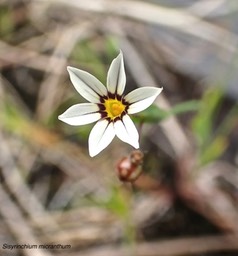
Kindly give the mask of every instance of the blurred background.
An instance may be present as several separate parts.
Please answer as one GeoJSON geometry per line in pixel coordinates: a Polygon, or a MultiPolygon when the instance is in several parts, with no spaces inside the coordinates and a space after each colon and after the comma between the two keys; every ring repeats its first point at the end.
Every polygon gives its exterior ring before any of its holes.
{"type": "Polygon", "coordinates": [[[0,0],[0,224],[0,256],[31,256],[75,255],[96,256],[104,255],[117,256],[196,256],[238,255],[238,112],[238,71],[238,2],[234,0],[95,0],[24,0],[0,0]],[[132,117],[140,131],[141,149],[144,155],[141,175],[136,181],[123,183],[118,177],[122,161],[131,162],[132,147],[116,139],[98,156],[91,158],[88,153],[88,136],[93,125],[74,127],[60,122],[57,117],[73,104],[86,101],[72,87],[65,66],[70,65],[90,72],[105,84],[107,71],[111,62],[121,49],[124,55],[127,80],[126,93],[140,86],[163,86],[163,92],[149,109],[132,117]]]}

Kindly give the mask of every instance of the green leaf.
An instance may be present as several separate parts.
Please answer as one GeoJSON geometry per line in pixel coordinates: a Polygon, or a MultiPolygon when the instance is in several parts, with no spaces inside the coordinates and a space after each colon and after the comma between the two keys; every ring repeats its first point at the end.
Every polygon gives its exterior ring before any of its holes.
{"type": "Polygon", "coordinates": [[[184,113],[191,111],[196,111],[199,109],[200,105],[200,101],[194,100],[190,100],[192,101],[188,101],[181,103],[180,103],[175,106],[169,111],[164,110],[155,105],[151,105],[150,107],[143,111],[139,113],[134,115],[133,118],[134,121],[139,123],[143,122],[144,123],[157,123],[172,115],[176,115],[184,113]]]}
{"type": "Polygon", "coordinates": [[[170,115],[170,113],[166,111],[161,109],[155,105],[151,105],[150,107],[143,111],[139,113],[132,116],[133,120],[134,121],[140,123],[157,123],[161,121],[170,115]]]}
{"type": "Polygon", "coordinates": [[[214,116],[215,116],[223,97],[222,91],[219,89],[213,89],[205,92],[201,102],[200,108],[197,115],[195,117],[192,122],[192,129],[195,134],[197,137],[198,141],[198,145],[203,148],[204,147],[208,144],[210,143],[210,139],[212,135],[214,116]]]}
{"type": "Polygon", "coordinates": [[[222,136],[218,136],[200,153],[200,164],[203,165],[204,165],[216,159],[222,155],[227,147],[227,140],[226,138],[222,136]]]}
{"type": "Polygon", "coordinates": [[[181,103],[178,104],[171,109],[170,113],[176,115],[192,111],[198,111],[201,105],[201,102],[197,100],[192,100],[188,101],[181,103]]]}

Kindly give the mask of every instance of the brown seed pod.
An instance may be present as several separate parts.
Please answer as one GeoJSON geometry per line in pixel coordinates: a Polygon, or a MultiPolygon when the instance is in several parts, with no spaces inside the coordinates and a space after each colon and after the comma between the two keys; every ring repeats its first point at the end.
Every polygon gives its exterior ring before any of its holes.
{"type": "Polygon", "coordinates": [[[133,182],[139,177],[142,172],[142,167],[144,155],[140,150],[133,150],[130,155],[122,158],[118,163],[117,166],[117,173],[120,180],[124,182],[133,182]]]}

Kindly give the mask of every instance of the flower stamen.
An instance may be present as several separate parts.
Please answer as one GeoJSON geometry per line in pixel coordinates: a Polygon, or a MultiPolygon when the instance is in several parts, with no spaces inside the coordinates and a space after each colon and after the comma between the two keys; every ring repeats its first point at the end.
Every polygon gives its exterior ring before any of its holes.
{"type": "Polygon", "coordinates": [[[107,116],[113,120],[114,119],[117,117],[120,117],[121,115],[124,111],[126,107],[127,106],[120,101],[116,99],[112,99],[110,98],[105,100],[104,105],[106,110],[107,116]]]}

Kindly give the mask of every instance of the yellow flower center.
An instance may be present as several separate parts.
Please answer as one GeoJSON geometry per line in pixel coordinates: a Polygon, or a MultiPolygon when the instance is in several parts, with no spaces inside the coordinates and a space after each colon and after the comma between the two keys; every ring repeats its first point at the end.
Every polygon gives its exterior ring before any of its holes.
{"type": "Polygon", "coordinates": [[[125,110],[126,106],[120,101],[116,99],[107,99],[107,101],[106,99],[104,103],[106,110],[108,118],[109,117],[113,119],[121,115],[124,110],[125,110]]]}

